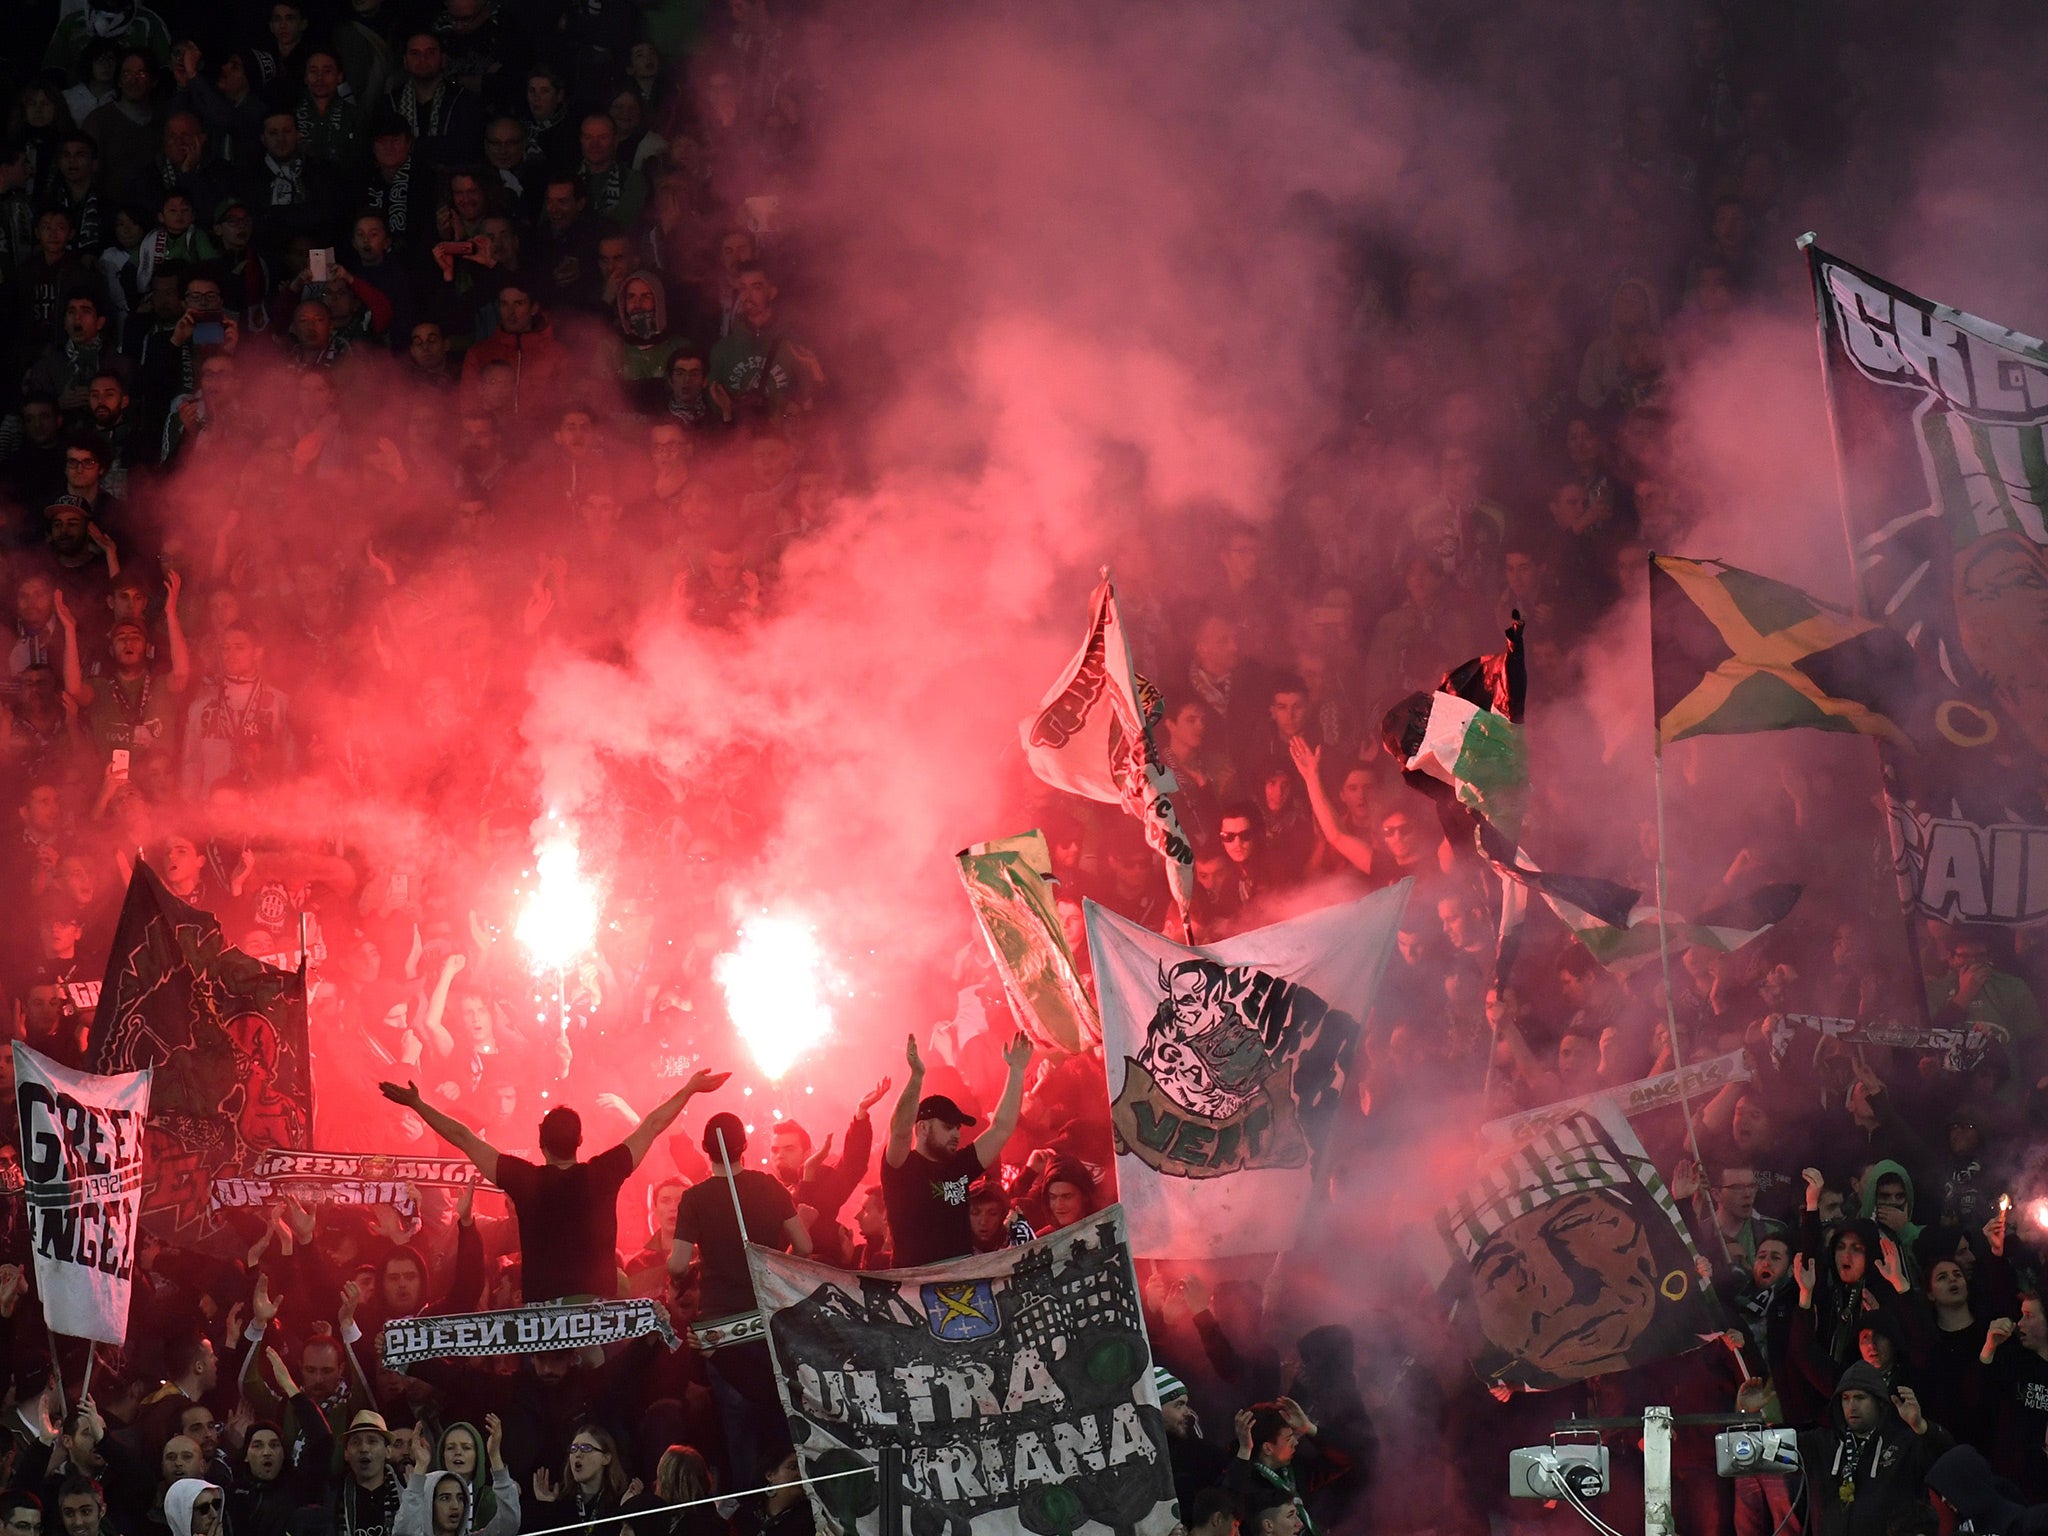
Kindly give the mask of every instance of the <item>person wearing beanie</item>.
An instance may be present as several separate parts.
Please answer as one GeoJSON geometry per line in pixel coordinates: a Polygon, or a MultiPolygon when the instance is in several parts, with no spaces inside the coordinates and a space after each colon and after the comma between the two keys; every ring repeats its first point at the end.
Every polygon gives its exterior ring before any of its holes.
{"type": "Polygon", "coordinates": [[[1218,1485],[1229,1470],[1230,1457],[1206,1439],[1185,1383],[1164,1366],[1154,1365],[1152,1375],[1167,1441],[1175,1490],[1184,1518],[1198,1493],[1218,1485]]]}
{"type": "Polygon", "coordinates": [[[1923,1500],[1925,1475],[1938,1457],[1954,1443],[1947,1432],[1928,1422],[1911,1388],[1888,1390],[1882,1373],[1861,1359],[1840,1373],[1826,1425],[1800,1432],[1798,1445],[1808,1487],[1809,1515],[1805,1536],[1882,1536],[1893,1514],[1923,1500]]]}

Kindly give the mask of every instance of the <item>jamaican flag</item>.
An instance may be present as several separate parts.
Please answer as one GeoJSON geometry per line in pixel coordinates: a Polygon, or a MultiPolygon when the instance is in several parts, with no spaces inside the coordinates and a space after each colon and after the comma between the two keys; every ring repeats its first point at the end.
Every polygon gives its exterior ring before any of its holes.
{"type": "Polygon", "coordinates": [[[1896,632],[1821,602],[1793,586],[1718,562],[1652,556],[1650,578],[1653,684],[1660,743],[1709,734],[1739,734],[1803,728],[1855,732],[1906,744],[1908,739],[1898,722],[1912,688],[1917,666],[1910,645],[1896,632]]]}

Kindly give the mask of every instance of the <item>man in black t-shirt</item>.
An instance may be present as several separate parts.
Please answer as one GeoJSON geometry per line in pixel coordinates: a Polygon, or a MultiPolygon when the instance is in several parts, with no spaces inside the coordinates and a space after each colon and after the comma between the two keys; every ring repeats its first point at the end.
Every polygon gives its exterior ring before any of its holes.
{"type": "Polygon", "coordinates": [[[507,1195],[514,1209],[520,1235],[523,1300],[529,1303],[582,1295],[610,1299],[618,1294],[616,1201],[620,1186],[694,1095],[717,1089],[730,1073],[699,1072],[677,1093],[651,1111],[621,1143],[585,1163],[575,1160],[581,1141],[581,1121],[575,1111],[560,1105],[544,1116],[538,1133],[542,1164],[501,1153],[470,1128],[424,1100],[416,1084],[379,1083],[384,1097],[413,1111],[468,1158],[507,1195]]]}
{"type": "Polygon", "coordinates": [[[746,1238],[765,1247],[807,1256],[813,1251],[809,1234],[788,1191],[770,1174],[738,1165],[746,1149],[746,1128],[737,1116],[723,1112],[708,1120],[701,1143],[714,1174],[684,1192],[678,1204],[674,1244],[667,1263],[671,1276],[681,1279],[695,1256],[700,1266],[698,1323],[692,1328],[725,1432],[728,1454],[742,1486],[755,1486],[771,1461],[770,1450],[787,1435],[742,1239],[740,1215],[744,1215],[746,1238]]]}
{"type": "Polygon", "coordinates": [[[907,1043],[908,1078],[894,1111],[880,1177],[893,1241],[892,1264],[903,1268],[971,1254],[974,1247],[968,1212],[968,1187],[996,1162],[1016,1126],[1022,1100],[1024,1073],[1032,1054],[1029,1040],[1019,1031],[1003,1052],[1008,1078],[986,1134],[963,1146],[960,1131],[977,1123],[946,1096],[919,1097],[925,1071],[913,1035],[907,1043]]]}
{"type": "Polygon", "coordinates": [[[735,1190],[749,1240],[769,1248],[808,1256],[812,1251],[811,1239],[789,1192],[772,1174],[738,1165],[747,1145],[744,1125],[735,1114],[721,1113],[707,1123],[702,1145],[714,1174],[684,1191],[678,1203],[674,1243],[668,1262],[669,1273],[679,1277],[686,1272],[694,1255],[700,1265],[700,1316],[707,1322],[755,1310],[756,1304],[734,1201],[735,1190]],[[733,1162],[731,1182],[725,1178],[726,1159],[733,1162]]]}

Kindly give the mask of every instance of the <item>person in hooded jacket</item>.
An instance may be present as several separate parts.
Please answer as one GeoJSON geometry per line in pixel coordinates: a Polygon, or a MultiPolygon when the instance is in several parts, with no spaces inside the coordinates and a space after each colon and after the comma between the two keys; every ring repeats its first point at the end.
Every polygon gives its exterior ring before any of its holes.
{"type": "Polygon", "coordinates": [[[625,387],[636,409],[646,410],[649,401],[667,395],[667,361],[681,344],[681,338],[670,333],[668,296],[660,274],[642,268],[629,274],[620,285],[615,302],[618,341],[613,374],[625,387]]]}
{"type": "Polygon", "coordinates": [[[1943,1532],[1971,1532],[1983,1536],[2048,1536],[2048,1504],[2024,1508],[2016,1499],[2017,1489],[1997,1476],[1979,1451],[1967,1444],[1952,1446],[1934,1462],[1926,1477],[1930,1501],[1941,1520],[1943,1532]]]}
{"type": "Polygon", "coordinates": [[[325,1474],[333,1453],[333,1434],[321,1409],[295,1382],[278,1350],[263,1350],[282,1400],[289,1405],[297,1434],[289,1438],[282,1424],[265,1418],[253,1422],[244,1441],[240,1473],[229,1499],[229,1523],[236,1536],[285,1536],[293,1515],[301,1509],[321,1506],[325,1496],[325,1474]]]}
{"type": "Polygon", "coordinates": [[[1808,1518],[1804,1536],[1883,1536],[1894,1513],[1922,1500],[1925,1475],[1936,1459],[1954,1443],[1946,1431],[1928,1422],[1910,1387],[1888,1394],[1880,1372],[1859,1359],[1840,1375],[1825,1425],[1799,1433],[1798,1444],[1808,1492],[1808,1518]]]}
{"type": "Polygon", "coordinates": [[[493,1496],[493,1511],[479,1523],[470,1482],[457,1472],[443,1468],[431,1469],[413,1478],[405,1489],[393,1527],[393,1536],[466,1536],[473,1531],[489,1536],[512,1536],[520,1527],[520,1504],[517,1486],[501,1464],[494,1469],[490,1491],[493,1496]]]}
{"type": "MultiPolygon", "coordinates": [[[[1860,1218],[1843,1223],[1827,1240],[1824,1262],[1817,1262],[1813,1246],[1805,1248],[1793,1263],[1800,1305],[1791,1328],[1791,1356],[1818,1392],[1827,1393],[1830,1378],[1860,1355],[1865,1324],[1873,1312],[1891,1317],[1894,1339],[1911,1338],[1907,1353],[1919,1359],[1925,1352],[1918,1347],[1925,1328],[1921,1317],[1907,1318],[1908,1290],[1901,1251],[1873,1221],[1860,1218]]],[[[1810,1211],[1807,1243],[1815,1242],[1810,1211]]]]}
{"type": "Polygon", "coordinates": [[[165,1520],[171,1536],[227,1536],[228,1530],[225,1513],[226,1495],[218,1485],[196,1478],[183,1478],[174,1482],[166,1492],[163,1505],[165,1520]]]}
{"type": "Polygon", "coordinates": [[[1891,1237],[1901,1250],[1909,1283],[1917,1287],[1921,1279],[1915,1248],[1924,1228],[1913,1220],[1916,1196],[1914,1178],[1903,1165],[1895,1160],[1886,1159],[1874,1162],[1866,1168],[1859,1186],[1859,1216],[1875,1222],[1883,1234],[1891,1237]]]}
{"type": "MultiPolygon", "coordinates": [[[[440,1472],[460,1479],[465,1493],[466,1531],[506,1536],[518,1529],[520,1504],[517,1484],[504,1465],[501,1422],[494,1413],[485,1417],[488,1435],[466,1420],[447,1425],[435,1446],[430,1477],[440,1472]]],[[[399,1517],[400,1531],[407,1531],[408,1504],[419,1501],[421,1508],[413,1512],[421,1522],[432,1522],[436,1536],[440,1536],[430,1491],[418,1491],[426,1478],[416,1478],[407,1485],[399,1517]]]]}
{"type": "Polygon", "coordinates": [[[1287,1393],[1317,1423],[1319,1445],[1339,1453],[1350,1462],[1350,1471],[1309,1498],[1312,1515],[1324,1528],[1333,1530],[1371,1485],[1377,1461],[1378,1436],[1357,1383],[1354,1338],[1348,1328],[1335,1324],[1314,1328],[1297,1339],[1296,1353],[1299,1364],[1287,1393]]]}

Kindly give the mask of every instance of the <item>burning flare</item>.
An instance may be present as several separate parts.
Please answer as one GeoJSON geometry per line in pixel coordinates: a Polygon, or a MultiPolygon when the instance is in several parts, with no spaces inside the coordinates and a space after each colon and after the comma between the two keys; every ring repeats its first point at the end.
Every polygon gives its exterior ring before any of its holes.
{"type": "Polygon", "coordinates": [[[594,946],[599,922],[601,901],[596,886],[581,872],[577,843],[566,834],[555,834],[542,843],[536,855],[536,878],[533,891],[518,917],[514,932],[537,972],[566,970],[594,946]]]}
{"type": "Polygon", "coordinates": [[[829,966],[813,930],[793,917],[758,913],[742,920],[737,945],[714,960],[713,976],[723,990],[731,1023],[764,1075],[778,1081],[795,1062],[830,1033],[834,1020],[827,996],[829,966]]]}

